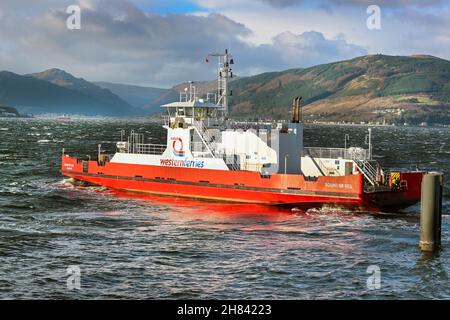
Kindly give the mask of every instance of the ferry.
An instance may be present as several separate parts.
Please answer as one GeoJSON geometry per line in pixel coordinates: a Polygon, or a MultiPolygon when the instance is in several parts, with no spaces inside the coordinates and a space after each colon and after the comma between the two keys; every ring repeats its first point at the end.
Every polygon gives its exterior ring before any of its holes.
{"type": "Polygon", "coordinates": [[[243,128],[228,118],[229,84],[233,74],[231,67],[234,63],[232,55],[226,51],[207,55],[218,60],[218,79],[217,92],[199,96],[193,81],[180,94],[179,101],[162,105],[166,144],[148,144],[143,134],[131,131],[128,136],[122,131],[114,154],[104,154],[100,144],[96,155],[88,158],[73,156],[62,150],[61,171],[64,176],[90,184],[122,191],[201,199],[224,202],[251,203],[264,205],[285,206],[302,209],[334,206],[366,211],[395,211],[412,205],[420,201],[421,181],[425,171],[395,171],[384,168],[372,156],[371,129],[367,136],[367,148],[357,147],[333,148],[303,146],[302,97],[293,97],[289,121],[261,124],[243,128]]]}

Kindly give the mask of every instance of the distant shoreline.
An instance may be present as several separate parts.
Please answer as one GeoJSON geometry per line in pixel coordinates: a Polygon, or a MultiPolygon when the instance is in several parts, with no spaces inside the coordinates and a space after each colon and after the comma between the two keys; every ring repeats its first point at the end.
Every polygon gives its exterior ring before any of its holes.
{"type": "MultiPolygon", "coordinates": [[[[137,117],[133,116],[128,117],[112,116],[95,116],[73,115],[57,115],[52,115],[15,116],[3,117],[0,114],[0,119],[38,119],[62,121],[81,120],[106,120],[125,121],[159,123],[163,122],[163,119],[158,116],[137,117]]],[[[427,124],[421,125],[407,124],[403,125],[391,124],[358,123],[347,123],[325,122],[304,122],[304,126],[336,126],[359,127],[377,127],[400,128],[404,127],[423,128],[450,128],[450,125],[436,124],[427,124]]],[[[238,124],[255,125],[281,123],[287,123],[287,120],[274,120],[248,121],[236,119],[229,119],[234,123],[238,124]]]]}
{"type": "Polygon", "coordinates": [[[0,118],[31,118],[32,116],[26,114],[22,114],[18,112],[17,108],[9,106],[1,105],[0,106],[0,118]]]}

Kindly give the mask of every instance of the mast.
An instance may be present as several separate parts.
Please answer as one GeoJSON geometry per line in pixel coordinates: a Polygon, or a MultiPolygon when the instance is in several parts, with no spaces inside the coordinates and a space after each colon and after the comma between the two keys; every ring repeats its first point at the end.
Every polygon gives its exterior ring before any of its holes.
{"type": "Polygon", "coordinates": [[[228,80],[233,77],[232,69],[231,69],[230,65],[234,63],[232,56],[229,54],[226,48],[224,53],[215,52],[209,53],[205,61],[208,62],[208,57],[218,57],[218,95],[217,105],[220,106],[220,110],[224,118],[226,118],[228,114],[228,96],[231,95],[231,90],[229,93],[228,84],[228,80]]]}

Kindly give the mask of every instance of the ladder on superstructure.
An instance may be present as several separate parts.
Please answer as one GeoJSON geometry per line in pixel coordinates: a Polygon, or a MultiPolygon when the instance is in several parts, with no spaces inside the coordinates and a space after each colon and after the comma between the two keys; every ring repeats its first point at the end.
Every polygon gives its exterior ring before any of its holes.
{"type": "Polygon", "coordinates": [[[234,60],[226,48],[224,53],[215,52],[209,53],[206,59],[206,62],[209,62],[208,57],[218,57],[218,92],[217,97],[218,95],[217,105],[220,106],[220,110],[224,118],[226,118],[228,114],[228,96],[230,95],[231,91],[228,90],[228,82],[230,78],[233,78],[233,73],[230,65],[234,64],[234,60]]]}

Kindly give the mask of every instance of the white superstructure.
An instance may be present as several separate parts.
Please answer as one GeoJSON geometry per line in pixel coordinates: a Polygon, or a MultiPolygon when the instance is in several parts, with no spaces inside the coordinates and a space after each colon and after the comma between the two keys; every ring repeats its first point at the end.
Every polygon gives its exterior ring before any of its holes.
{"type": "Polygon", "coordinates": [[[307,177],[328,176],[342,176],[363,172],[368,181],[375,185],[382,174],[381,169],[377,162],[371,160],[371,137],[369,133],[369,149],[355,148],[311,148],[303,146],[303,128],[301,106],[301,97],[294,98],[292,106],[292,118],[289,123],[285,123],[257,126],[251,129],[229,129],[226,118],[228,111],[228,79],[232,77],[230,66],[233,62],[230,54],[226,50],[224,54],[215,53],[209,55],[219,57],[218,83],[218,91],[216,95],[208,94],[204,97],[198,97],[193,82],[180,94],[180,101],[162,105],[166,112],[164,127],[167,133],[166,145],[145,144],[144,135],[132,132],[127,141],[117,142],[117,153],[112,157],[111,162],[162,166],[224,170],[241,170],[256,171],[264,175],[279,173],[292,174],[303,174],[307,177]],[[214,102],[209,98],[215,96],[214,102]]]}

